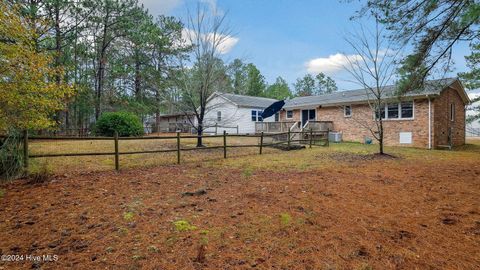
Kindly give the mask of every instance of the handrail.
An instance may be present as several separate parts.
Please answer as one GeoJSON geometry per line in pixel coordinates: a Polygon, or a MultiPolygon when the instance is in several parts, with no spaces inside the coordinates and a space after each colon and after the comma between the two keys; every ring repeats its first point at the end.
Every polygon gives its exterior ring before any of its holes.
{"type": "Polygon", "coordinates": [[[304,128],[305,129],[308,124],[309,124],[310,120],[307,120],[307,121],[303,127],[301,128],[302,132],[304,128]]]}
{"type": "Polygon", "coordinates": [[[295,122],[290,128],[289,130],[291,131],[295,128],[294,127],[298,125],[298,122],[295,122]]]}

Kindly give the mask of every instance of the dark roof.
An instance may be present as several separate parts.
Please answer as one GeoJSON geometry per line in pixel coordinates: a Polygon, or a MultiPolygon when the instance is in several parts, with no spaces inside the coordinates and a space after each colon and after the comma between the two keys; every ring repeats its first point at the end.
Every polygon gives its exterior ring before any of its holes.
{"type": "MultiPolygon", "coordinates": [[[[286,101],[284,108],[290,109],[297,107],[303,107],[323,105],[330,105],[350,103],[363,102],[373,98],[373,95],[366,89],[358,89],[356,90],[340,91],[334,93],[316,96],[297,97],[286,101]]],[[[457,78],[449,78],[447,79],[433,80],[426,82],[424,89],[409,92],[402,96],[409,97],[432,95],[437,95],[441,93],[441,91],[448,87],[458,80],[457,78]]],[[[384,91],[385,97],[389,98],[393,98],[397,97],[396,88],[393,84],[389,86],[385,86],[384,91]]]]}
{"type": "Polygon", "coordinates": [[[215,94],[224,98],[241,107],[267,108],[269,106],[279,100],[269,98],[259,97],[248,96],[228,93],[224,93],[216,92],[215,94]]]}

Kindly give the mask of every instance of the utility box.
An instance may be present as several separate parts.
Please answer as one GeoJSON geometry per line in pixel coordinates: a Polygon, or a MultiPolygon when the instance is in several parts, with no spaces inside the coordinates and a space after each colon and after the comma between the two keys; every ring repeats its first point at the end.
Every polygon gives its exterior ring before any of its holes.
{"type": "Polygon", "coordinates": [[[338,143],[342,141],[342,133],[340,132],[329,132],[329,133],[328,137],[330,142],[333,142],[338,143]]]}

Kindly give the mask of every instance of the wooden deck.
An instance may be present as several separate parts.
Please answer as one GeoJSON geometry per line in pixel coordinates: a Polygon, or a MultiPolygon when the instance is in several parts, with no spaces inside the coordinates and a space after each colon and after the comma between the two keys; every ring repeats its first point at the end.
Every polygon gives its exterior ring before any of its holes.
{"type": "Polygon", "coordinates": [[[300,122],[294,121],[289,121],[287,122],[259,122],[255,123],[255,130],[257,134],[262,132],[267,133],[276,133],[292,131],[301,131],[305,130],[320,131],[328,131],[333,130],[333,121],[308,121],[302,128],[300,122]]]}
{"type": "Polygon", "coordinates": [[[265,133],[273,133],[288,132],[293,126],[298,125],[296,121],[290,121],[288,122],[256,122],[255,125],[255,132],[258,133],[264,132],[265,133]]]}

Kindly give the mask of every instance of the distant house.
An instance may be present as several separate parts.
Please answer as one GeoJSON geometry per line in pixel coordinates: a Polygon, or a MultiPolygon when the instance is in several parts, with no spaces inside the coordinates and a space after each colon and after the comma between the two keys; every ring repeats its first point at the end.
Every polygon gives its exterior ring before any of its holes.
{"type": "MultiPolygon", "coordinates": [[[[471,102],[458,78],[428,81],[423,89],[409,93],[399,98],[395,93],[395,86],[387,86],[384,91],[387,98],[385,106],[380,113],[384,120],[384,132],[385,145],[408,146],[427,148],[449,147],[465,144],[465,134],[466,106],[471,102]]],[[[292,121],[297,123],[301,128],[308,128],[309,124],[319,121],[331,121],[333,130],[342,133],[343,140],[364,142],[366,138],[373,138],[367,127],[374,125],[375,115],[368,103],[372,98],[367,95],[367,89],[358,90],[344,91],[319,96],[299,97],[288,100],[281,112],[280,120],[285,122],[292,121]]]]}
{"type": "Polygon", "coordinates": [[[207,108],[204,120],[205,132],[208,133],[221,133],[225,130],[229,133],[239,133],[243,134],[250,133],[255,133],[255,123],[262,122],[268,122],[279,121],[279,114],[278,114],[267,119],[262,119],[261,115],[264,109],[278,100],[268,98],[247,96],[227,93],[214,92],[208,99],[206,108],[207,108]]]}
{"type": "Polygon", "coordinates": [[[186,113],[180,112],[178,113],[165,114],[158,116],[158,122],[159,128],[157,129],[154,127],[156,126],[155,119],[152,119],[152,123],[153,128],[152,129],[153,131],[168,132],[174,132],[178,131],[187,132],[191,132],[191,125],[194,121],[194,114],[190,112],[186,113]]]}

